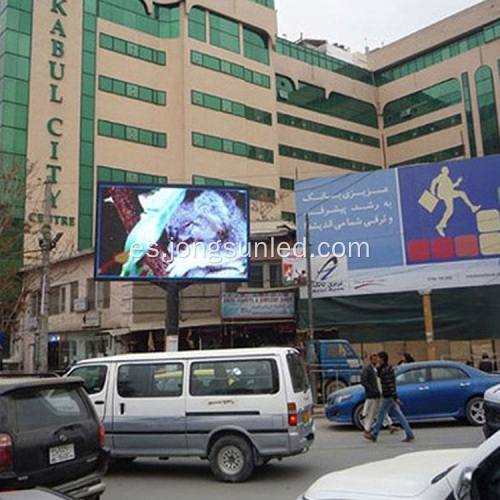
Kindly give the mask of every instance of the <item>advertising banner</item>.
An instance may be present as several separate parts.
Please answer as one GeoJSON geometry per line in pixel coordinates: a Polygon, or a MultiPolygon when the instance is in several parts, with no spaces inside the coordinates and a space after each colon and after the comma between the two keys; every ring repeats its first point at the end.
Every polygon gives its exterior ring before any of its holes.
{"type": "Polygon", "coordinates": [[[226,280],[248,280],[249,258],[248,244],[249,240],[248,191],[241,188],[206,188],[191,186],[123,185],[100,183],[98,187],[97,200],[95,279],[120,280],[144,280],[148,281],[169,280],[203,281],[226,280]]]}
{"type": "Polygon", "coordinates": [[[302,240],[305,236],[305,214],[309,213],[311,246],[314,256],[334,255],[345,258],[345,273],[337,280],[343,285],[328,292],[329,296],[430,290],[440,288],[494,285],[500,284],[500,157],[486,158],[411,166],[359,174],[305,180],[296,182],[296,204],[298,215],[298,237],[302,240]]]}
{"type": "Polygon", "coordinates": [[[294,303],[294,292],[271,292],[269,293],[224,293],[222,299],[222,318],[226,320],[259,319],[293,319],[295,310],[294,303]]]}

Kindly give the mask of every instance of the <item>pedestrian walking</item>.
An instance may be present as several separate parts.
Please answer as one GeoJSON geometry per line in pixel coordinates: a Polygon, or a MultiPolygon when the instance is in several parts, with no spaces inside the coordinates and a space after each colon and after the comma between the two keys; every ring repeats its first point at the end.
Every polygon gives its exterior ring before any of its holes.
{"type": "Polygon", "coordinates": [[[406,438],[402,442],[412,442],[415,438],[414,434],[400,407],[400,401],[397,396],[395,376],[393,368],[389,364],[389,359],[388,355],[384,350],[377,354],[380,361],[378,371],[382,388],[382,400],[375,424],[369,435],[364,434],[366,438],[374,442],[376,441],[385,417],[392,411],[397,417],[406,434],[406,438]]]}
{"type": "MultiPolygon", "coordinates": [[[[371,429],[379,410],[381,401],[382,391],[381,382],[378,373],[377,366],[379,362],[378,355],[374,353],[369,357],[369,362],[364,368],[361,375],[361,383],[365,390],[365,402],[362,412],[364,433],[367,438],[370,434],[371,429]]],[[[387,415],[383,423],[384,427],[387,427],[392,434],[398,430],[394,426],[393,428],[391,418],[387,415]]]]}

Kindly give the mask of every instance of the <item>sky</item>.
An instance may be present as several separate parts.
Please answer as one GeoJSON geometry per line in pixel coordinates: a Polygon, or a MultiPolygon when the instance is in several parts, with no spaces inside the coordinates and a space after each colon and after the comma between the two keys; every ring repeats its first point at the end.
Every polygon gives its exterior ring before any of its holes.
{"type": "Polygon", "coordinates": [[[316,0],[275,0],[278,17],[278,34],[292,41],[298,40],[302,33],[303,38],[313,38],[326,39],[331,43],[337,42],[350,47],[352,52],[363,52],[366,45],[371,50],[390,43],[433,23],[476,4],[481,0],[316,0]]]}

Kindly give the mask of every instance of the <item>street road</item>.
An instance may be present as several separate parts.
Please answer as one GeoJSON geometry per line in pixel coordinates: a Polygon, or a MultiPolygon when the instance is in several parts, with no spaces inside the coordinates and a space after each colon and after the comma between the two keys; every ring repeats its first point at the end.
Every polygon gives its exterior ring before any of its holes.
{"type": "Polygon", "coordinates": [[[126,467],[112,466],[106,478],[107,490],[102,500],[255,500],[294,500],[316,479],[325,473],[372,461],[396,456],[405,452],[444,448],[475,447],[484,441],[481,429],[460,424],[453,421],[419,424],[414,425],[416,439],[414,443],[405,444],[400,441],[405,437],[402,431],[394,435],[382,432],[376,444],[364,440],[361,433],[353,428],[332,424],[323,418],[316,418],[316,440],[311,450],[306,454],[285,459],[281,462],[275,461],[257,469],[253,477],[247,483],[231,484],[217,482],[213,477],[206,461],[195,458],[187,459],[174,458],[167,461],[160,461],[156,459],[140,459],[126,467]]]}

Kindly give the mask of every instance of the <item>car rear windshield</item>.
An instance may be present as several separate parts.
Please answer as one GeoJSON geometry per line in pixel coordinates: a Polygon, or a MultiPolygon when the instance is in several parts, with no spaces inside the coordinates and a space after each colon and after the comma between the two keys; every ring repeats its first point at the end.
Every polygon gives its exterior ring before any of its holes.
{"type": "Polygon", "coordinates": [[[91,412],[85,403],[83,396],[76,387],[66,387],[41,388],[17,391],[10,395],[14,408],[18,432],[24,432],[43,428],[58,427],[88,420],[92,418],[91,412]]]}
{"type": "Polygon", "coordinates": [[[287,356],[287,362],[291,378],[293,389],[295,393],[304,392],[310,388],[306,367],[302,359],[298,353],[289,353],[287,356]]]}

